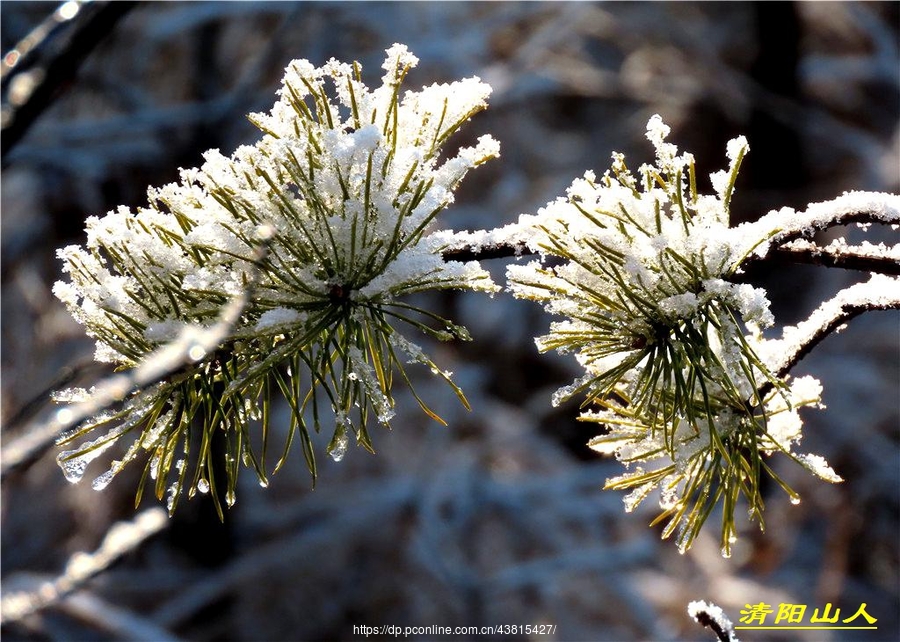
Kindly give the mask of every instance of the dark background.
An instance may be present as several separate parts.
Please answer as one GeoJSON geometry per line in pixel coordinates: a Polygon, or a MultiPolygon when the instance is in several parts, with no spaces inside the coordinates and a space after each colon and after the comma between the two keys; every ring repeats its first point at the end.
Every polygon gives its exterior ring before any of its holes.
{"type": "MultiPolygon", "coordinates": [[[[402,394],[393,432],[375,431],[376,457],[354,448],[339,465],[321,456],[321,480],[313,492],[299,454],[263,491],[248,472],[223,526],[201,500],[184,503],[167,529],[82,589],[106,607],[182,640],[320,640],[352,638],[353,625],[439,625],[557,624],[555,640],[713,639],[684,614],[689,600],[717,602],[735,622],[745,604],[808,604],[808,614],[830,602],[848,617],[864,601],[879,631],[843,632],[828,639],[900,640],[900,482],[898,328],[896,312],[869,314],[827,340],[795,370],[822,378],[828,410],[807,412],[803,450],[822,453],[846,482],[832,487],[775,458],[776,468],[804,497],[796,507],[775,487],[768,495],[766,533],[742,520],[734,557],[719,557],[715,519],[686,556],[647,525],[655,514],[652,499],[634,514],[623,513],[620,493],[600,491],[605,479],[622,469],[585,448],[594,428],[576,422],[577,403],[553,409],[549,395],[578,374],[573,358],[537,354],[532,340],[550,321],[536,306],[499,296],[441,294],[428,303],[470,327],[473,343],[431,347],[439,365],[454,372],[474,408],[467,414],[445,388],[424,377],[416,387],[451,425],[434,425],[402,394]]],[[[494,228],[540,208],[589,168],[603,173],[613,150],[623,151],[634,168],[653,157],[643,133],[649,116],[658,112],[673,129],[672,141],[693,152],[705,174],[725,166],[725,142],[743,132],[751,145],[733,204],[737,220],[753,219],[774,208],[830,199],[849,189],[897,191],[900,180],[898,3],[173,3],[142,3],[77,47],[88,53],[83,65],[47,99],[48,107],[16,143],[5,131],[2,185],[2,439],[9,444],[54,408],[42,403],[23,421],[15,414],[55,381],[62,368],[89,361],[93,347],[49,291],[61,273],[54,249],[82,241],[83,219],[118,206],[143,204],[146,187],[176,180],[178,167],[197,166],[208,147],[228,152],[258,136],[243,114],[270,109],[283,69],[292,58],[358,60],[371,87],[378,83],[385,48],[403,42],[422,60],[407,80],[409,88],[476,75],[495,87],[489,110],[473,119],[455,142],[461,146],[488,132],[501,141],[501,158],[469,174],[442,222],[455,229],[494,228]]],[[[73,552],[94,550],[113,521],[131,518],[138,470],[126,472],[102,493],[65,482],[50,451],[28,469],[4,480],[2,498],[2,570],[5,593],[29,579],[59,575],[73,552]]],[[[821,267],[756,267],[746,278],[769,289],[778,323],[795,323],[860,275],[821,267]]],[[[2,629],[5,640],[138,640],[138,630],[61,605],[2,629]]],[[[2,52],[8,51],[58,5],[38,2],[2,2],[2,52]]],[[[812,639],[826,633],[743,632],[744,640],[812,639]]],[[[852,228],[849,239],[881,239],[852,228]]],[[[488,266],[502,283],[504,262],[488,266]]],[[[38,53],[52,59],[53,38],[38,53]]]]}

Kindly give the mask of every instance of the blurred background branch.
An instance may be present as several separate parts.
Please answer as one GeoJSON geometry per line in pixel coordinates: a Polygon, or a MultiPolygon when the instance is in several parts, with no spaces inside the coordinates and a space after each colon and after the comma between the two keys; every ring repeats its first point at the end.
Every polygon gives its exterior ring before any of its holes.
{"type": "Polygon", "coordinates": [[[32,590],[7,591],[0,602],[0,623],[16,622],[54,605],[84,585],[92,578],[103,572],[123,556],[134,551],[148,538],[161,531],[168,524],[165,511],[157,507],[143,511],[129,522],[120,522],[111,526],[97,551],[93,554],[77,553],[70,558],[63,574],[49,581],[41,582],[32,590]]]}
{"type": "Polygon", "coordinates": [[[102,1],[90,2],[67,1],[12,49],[5,52],[2,64],[2,79],[3,101],[0,117],[2,121],[2,158],[5,165],[8,152],[15,146],[35,120],[46,110],[68,83],[72,82],[84,60],[115,26],[137,3],[127,1],[113,2],[102,1]]]}

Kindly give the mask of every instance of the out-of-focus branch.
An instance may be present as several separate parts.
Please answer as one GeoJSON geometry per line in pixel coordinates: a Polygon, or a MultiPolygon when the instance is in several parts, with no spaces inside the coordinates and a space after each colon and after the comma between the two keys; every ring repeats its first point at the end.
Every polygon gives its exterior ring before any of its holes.
{"type": "Polygon", "coordinates": [[[135,642],[181,642],[179,638],[150,620],[150,619],[133,611],[111,603],[87,591],[80,591],[68,596],[59,603],[58,610],[80,622],[84,623],[94,629],[107,633],[115,639],[125,639],[135,642]]]}
{"type": "Polygon", "coordinates": [[[97,551],[92,554],[76,553],[70,558],[62,575],[41,585],[34,591],[22,591],[4,595],[0,603],[0,624],[5,624],[19,620],[40,610],[51,606],[86,583],[90,579],[103,571],[126,554],[136,549],[146,540],[163,529],[168,522],[165,510],[159,507],[155,507],[138,514],[133,521],[116,523],[110,528],[97,551]]]}
{"type": "Polygon", "coordinates": [[[201,332],[192,327],[187,327],[177,339],[153,352],[136,368],[107,378],[98,385],[88,400],[59,409],[49,420],[27,430],[22,436],[8,444],[4,443],[0,461],[0,479],[4,479],[11,472],[32,463],[51,447],[59,435],[88,418],[122,401],[133,391],[161,381],[213,353],[227,337],[244,308],[249,294],[245,291],[226,306],[217,324],[201,332]]]}
{"type": "Polygon", "coordinates": [[[43,62],[17,72],[15,67],[25,62],[23,54],[31,53],[36,47],[27,39],[19,45],[27,50],[21,53],[18,48],[5,54],[3,73],[4,94],[2,112],[2,141],[0,149],[3,160],[33,123],[53,101],[61,90],[76,74],[80,66],[91,52],[115,26],[137,3],[128,1],[117,2],[65,3],[75,9],[70,18],[68,12],[58,10],[50,20],[66,24],[50,38],[48,29],[43,38],[37,38],[40,48],[45,48],[43,62]]]}
{"type": "Polygon", "coordinates": [[[60,369],[48,385],[24,402],[22,406],[13,412],[5,422],[3,427],[4,431],[14,428],[32,419],[48,402],[54,392],[70,384],[78,378],[86,375],[89,379],[96,380],[100,375],[100,368],[107,364],[99,364],[90,358],[74,364],[65,366],[60,369]]]}

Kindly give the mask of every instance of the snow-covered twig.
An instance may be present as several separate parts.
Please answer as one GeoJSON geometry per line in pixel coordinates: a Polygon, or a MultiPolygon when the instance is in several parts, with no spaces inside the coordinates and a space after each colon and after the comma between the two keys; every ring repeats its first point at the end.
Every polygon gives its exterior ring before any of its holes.
{"type": "Polygon", "coordinates": [[[145,540],[162,530],[168,523],[165,511],[155,506],[139,514],[131,522],[122,522],[114,525],[109,529],[100,546],[93,554],[77,553],[70,558],[62,575],[55,579],[40,586],[35,592],[18,592],[6,595],[0,601],[0,623],[14,622],[54,604],[83,585],[123,556],[139,547],[145,540]]]}
{"type": "Polygon", "coordinates": [[[530,255],[535,253],[528,245],[529,234],[528,230],[517,223],[512,223],[503,227],[490,230],[478,230],[471,232],[455,232],[446,234],[444,249],[440,252],[445,261],[473,261],[508,258],[530,255]]]}
{"type": "Polygon", "coordinates": [[[470,244],[444,250],[441,255],[445,261],[457,261],[462,262],[519,257],[534,254],[525,243],[496,243],[486,245],[470,244]]]}
{"type": "Polygon", "coordinates": [[[810,239],[819,231],[834,227],[856,223],[864,226],[870,224],[900,225],[900,195],[879,192],[859,191],[850,191],[832,200],[810,204],[802,213],[787,207],[770,212],[755,222],[742,224],[738,228],[743,234],[753,238],[768,239],[768,243],[760,245],[748,260],[763,258],[771,247],[778,247],[797,239],[810,239]]]}
{"type": "MultiPolygon", "coordinates": [[[[857,246],[850,246],[841,238],[823,247],[810,240],[818,231],[855,223],[865,227],[873,224],[900,225],[900,196],[887,193],[855,191],[825,202],[812,204],[804,211],[799,213],[789,208],[773,211],[756,221],[739,226],[740,233],[751,238],[768,238],[768,242],[762,244],[745,259],[745,263],[767,259],[868,271],[884,274],[900,274],[900,244],[889,246],[865,242],[857,246]]],[[[529,247],[527,230],[515,223],[496,230],[456,233],[442,254],[445,260],[464,261],[509,258],[537,254],[535,250],[529,247]]]]}
{"type": "Polygon", "coordinates": [[[827,267],[835,267],[883,274],[900,275],[900,244],[890,247],[883,244],[875,245],[865,242],[859,245],[848,245],[844,239],[840,237],[826,246],[821,246],[809,240],[799,239],[785,243],[769,251],[767,258],[790,263],[805,263],[827,267]]]}
{"type": "MultiPolygon", "coordinates": [[[[856,316],[864,312],[877,310],[900,309],[900,278],[877,274],[873,274],[868,281],[851,286],[840,291],[831,299],[823,303],[811,314],[809,318],[796,326],[784,327],[782,339],[765,341],[760,349],[760,355],[778,377],[784,376],[807,354],[827,336],[856,316]]],[[[767,382],[763,387],[762,394],[771,389],[771,384],[767,382]]]]}
{"type": "MultiPolygon", "coordinates": [[[[768,251],[766,260],[797,264],[807,264],[894,275],[900,275],[900,246],[887,247],[882,244],[878,246],[867,243],[851,246],[847,245],[840,239],[826,246],[820,246],[811,241],[796,238],[768,251]]],[[[496,243],[488,245],[468,244],[446,249],[441,253],[445,261],[465,261],[516,258],[535,254],[523,241],[513,243],[496,243]]]]}
{"type": "Polygon", "coordinates": [[[700,624],[714,632],[720,642],[740,642],[734,631],[733,624],[721,608],[714,604],[703,601],[694,601],[689,603],[687,610],[689,615],[700,624]]]}

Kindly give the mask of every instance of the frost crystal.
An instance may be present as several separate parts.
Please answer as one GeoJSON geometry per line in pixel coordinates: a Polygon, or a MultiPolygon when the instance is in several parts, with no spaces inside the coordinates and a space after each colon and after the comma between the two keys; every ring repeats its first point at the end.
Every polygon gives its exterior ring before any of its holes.
{"type": "MultiPolygon", "coordinates": [[[[123,368],[140,367],[149,353],[183,335],[186,329],[200,333],[217,322],[226,304],[247,293],[247,303],[229,336],[213,351],[204,350],[200,341],[188,355],[194,363],[116,414],[98,418],[71,436],[74,440],[105,424],[141,428],[158,499],[167,495],[172,510],[184,484],[202,492],[208,488],[205,457],[195,473],[175,469],[175,450],[208,449],[208,440],[222,427],[229,436],[227,505],[233,502],[234,479],[240,463],[255,468],[260,479],[266,479],[265,463],[239,445],[256,442],[248,433],[249,421],[261,420],[266,435],[271,395],[285,396],[292,410],[291,435],[297,430],[310,471],[316,473],[308,428],[318,429],[325,404],[339,417],[336,442],[329,452],[338,460],[346,450],[350,430],[363,447],[373,450],[366,426],[370,414],[386,425],[394,415],[391,383],[407,357],[437,373],[465,401],[448,375],[394,328],[398,322],[442,340],[469,337],[463,328],[402,301],[404,296],[421,291],[453,288],[492,292],[499,289],[477,262],[445,262],[441,256],[454,234],[436,227],[437,216],[454,201],[454,191],[467,172],[499,154],[499,144],[488,135],[450,156],[442,155],[444,143],[486,105],[491,88],[475,77],[413,91],[400,89],[418,59],[399,43],[387,50],[381,86],[371,89],[363,82],[360,66],[331,60],[319,68],[302,59],[287,66],[276,103],[268,113],[249,116],[264,135],[256,144],[242,146],[229,156],[210,149],[201,168],[182,169],[180,182],[148,190],[148,205],[133,211],[124,207],[87,221],[85,247],[70,246],[58,251],[69,279],[55,284],[54,292],[97,343],[97,358],[123,368]],[[196,421],[202,425],[203,441],[188,445],[188,434],[196,421]]],[[[68,479],[80,478],[89,461],[115,443],[115,433],[65,452],[60,461],[68,479]]],[[[102,488],[119,470],[114,467],[94,484],[102,488]]],[[[72,391],[68,399],[83,398],[83,391],[72,391]]]]}
{"type": "Polygon", "coordinates": [[[592,171],[571,183],[566,196],[549,203],[535,215],[520,216],[519,230],[530,230],[527,243],[532,251],[557,258],[550,266],[538,261],[508,267],[509,287],[515,296],[540,302],[549,313],[564,316],[536,341],[540,349],[574,354],[587,373],[553,395],[553,405],[582,391],[598,409],[586,410],[580,419],[604,425],[608,431],[590,442],[592,449],[615,456],[627,466],[640,462],[641,466],[607,481],[607,488],[630,489],[623,501],[628,512],[659,488],[661,507],[670,519],[663,536],[677,532],[678,548],[688,549],[713,502],[724,501],[722,547],[727,554],[733,541],[733,509],[739,494],[745,494],[756,518],[762,506],[757,479],[748,479],[747,470],[761,470],[760,456],[784,451],[827,480],[838,478],[814,456],[791,455],[791,447],[800,440],[801,421],[796,408],[819,403],[819,393],[806,378],[787,384],[759,354],[765,351],[758,330],[774,323],[765,290],[730,281],[745,260],[778,233],[774,225],[729,227],[729,211],[739,167],[749,145],[742,136],[727,144],[728,169],[712,174],[713,195],[698,193],[693,158],[665,140],[670,130],[658,115],[650,118],[646,135],[656,149],[656,164],[641,166],[636,176],[626,167],[624,155],[613,153],[611,168],[599,180],[592,171]]]}

